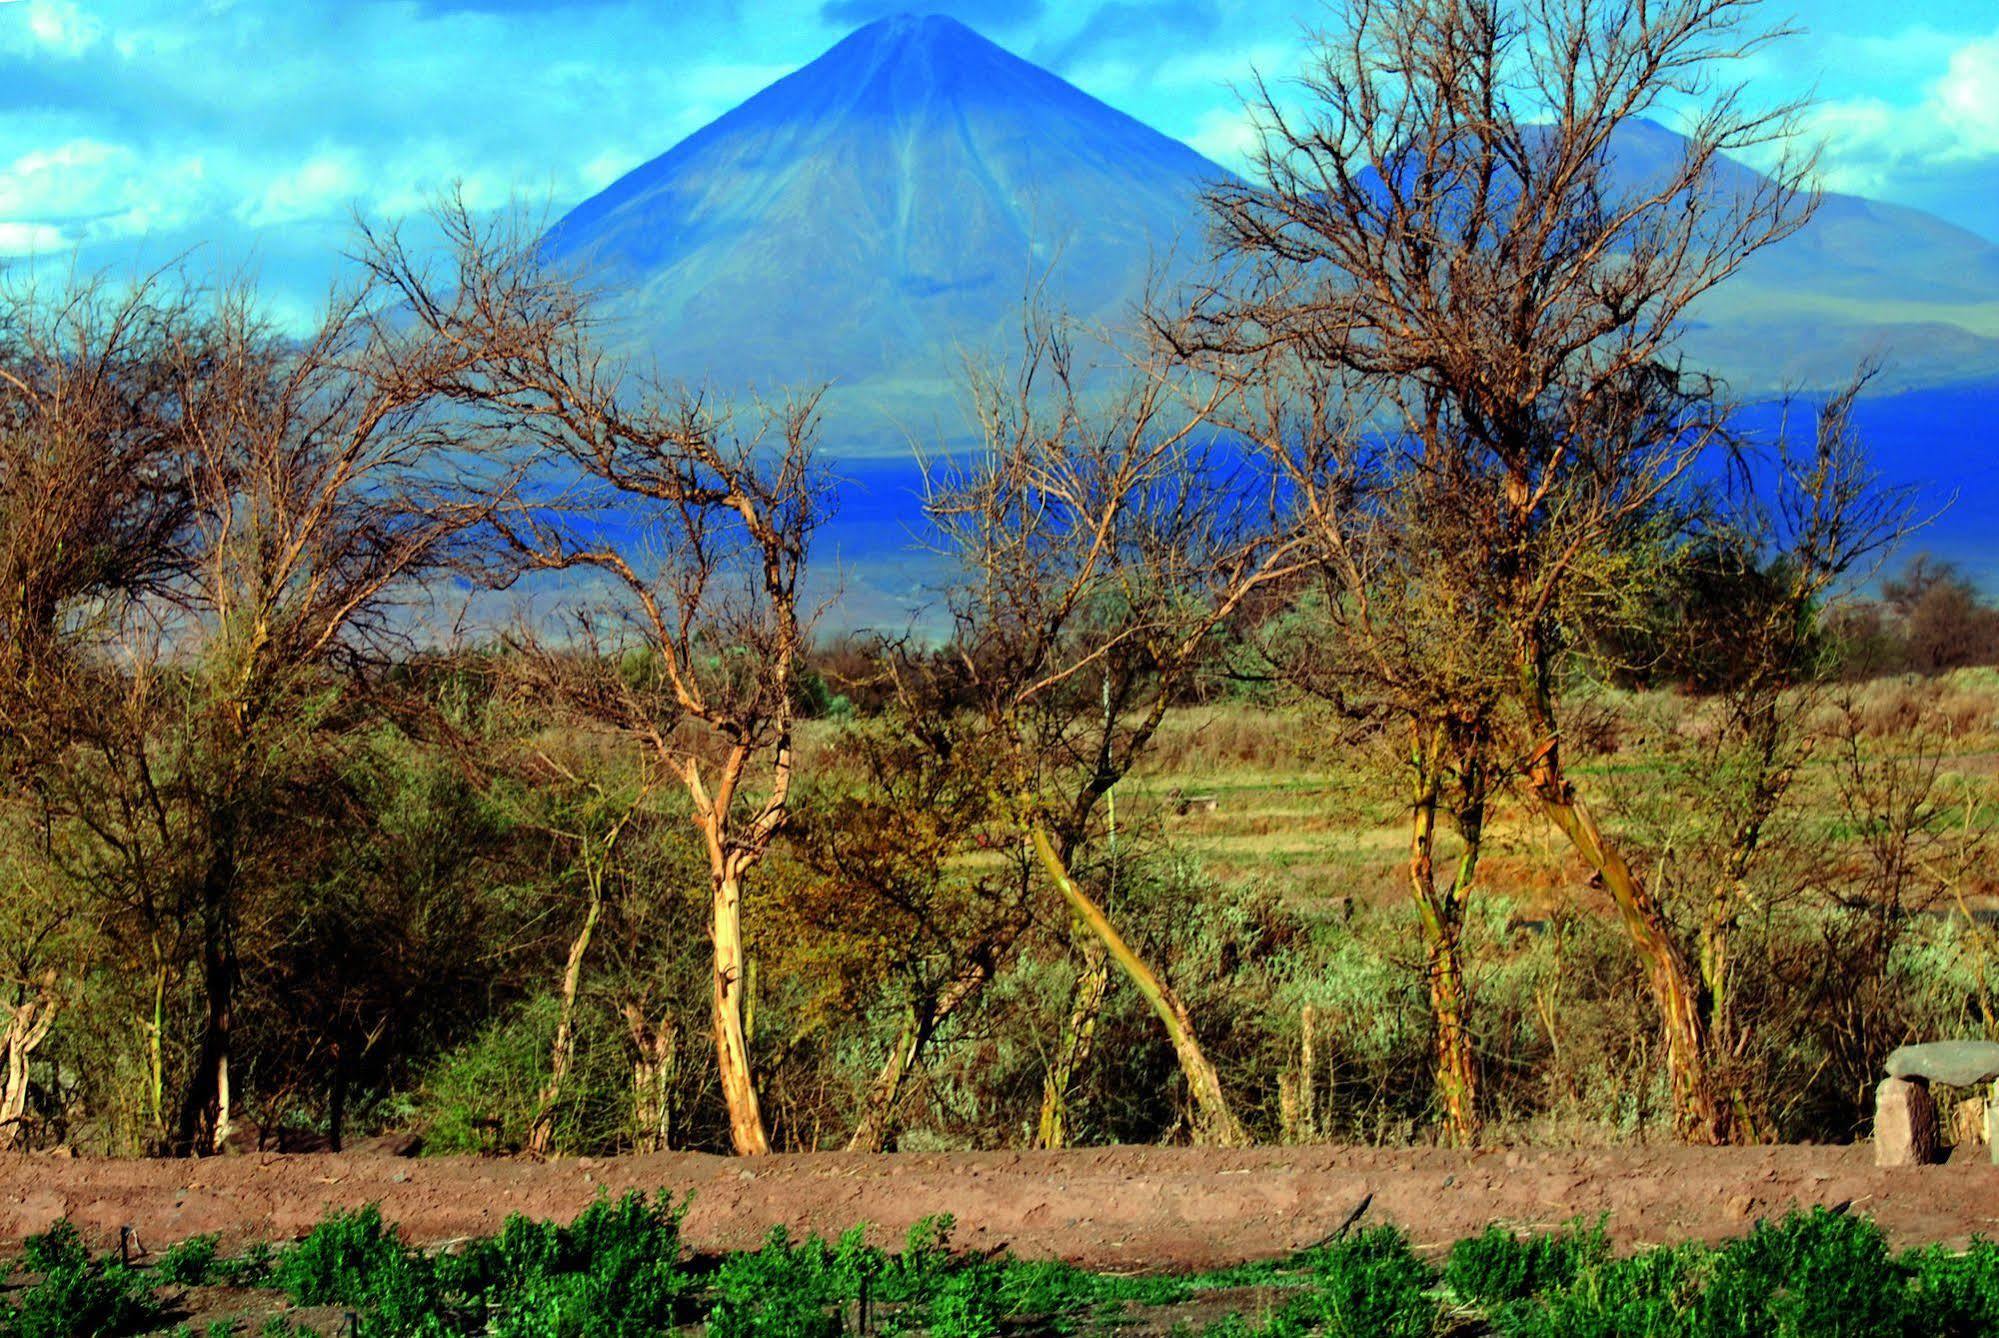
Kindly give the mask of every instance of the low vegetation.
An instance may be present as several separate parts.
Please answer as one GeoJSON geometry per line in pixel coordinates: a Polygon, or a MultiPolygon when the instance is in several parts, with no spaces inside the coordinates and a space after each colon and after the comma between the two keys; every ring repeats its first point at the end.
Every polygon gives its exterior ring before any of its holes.
{"type": "MultiPolygon", "coordinates": [[[[1853,412],[1870,372],[1749,442],[1727,387],[1681,359],[1682,314],[1815,208],[1795,107],[1761,107],[1731,79],[1782,37],[1751,0],[1663,0],[1620,6],[1413,0],[1338,9],[1293,96],[1256,90],[1254,171],[1212,189],[1204,222],[1228,282],[1156,298],[1130,338],[1029,309],[1013,354],[969,374],[981,449],[927,461],[923,534],[936,550],[933,634],[825,636],[824,522],[838,498],[816,393],[732,404],[607,358],[589,305],[521,217],[443,202],[422,234],[363,230],[351,283],[309,331],[277,329],[252,294],[169,272],[141,281],[0,282],[0,1148],[199,1157],[239,1148],[338,1149],[375,1135],[447,1153],[944,1149],[1108,1142],[1848,1141],[1885,1056],[1903,1041],[1999,1032],[1992,977],[1999,616],[1956,571],[1902,556],[1922,515],[1874,473],[1853,412]],[[1686,149],[1642,184],[1619,175],[1612,140],[1664,106],[1684,111],[1686,149]],[[1727,157],[1755,149],[1768,170],[1743,189],[1727,157]]],[[[564,1276],[506,1304],[565,1308],[598,1286],[671,1300],[672,1280],[564,1276]]],[[[376,1306],[332,1265],[294,1252],[279,1271],[300,1296],[376,1306]]],[[[69,1270],[91,1305],[123,1305],[122,1272],[69,1270]]],[[[388,1261],[408,1254],[359,1220],[341,1226],[388,1261]]],[[[973,1271],[949,1305],[991,1308],[973,1271]]]]}
{"type": "Polygon", "coordinates": [[[1712,1249],[1683,1244],[1615,1255],[1598,1227],[1521,1237],[1498,1227],[1428,1259],[1394,1226],[1356,1227],[1290,1258],[1191,1276],[1100,1275],[1070,1265],[953,1250],[948,1216],[919,1222],[896,1253],[873,1247],[859,1227],[833,1242],[774,1231],[761,1249],[714,1259],[684,1255],[677,1234],[680,1206],[635,1195],[599,1202],[566,1227],[513,1216],[499,1235],[429,1251],[410,1246],[371,1209],[329,1217],[298,1243],[232,1260],[215,1258],[212,1240],[197,1248],[130,1265],[93,1254],[67,1222],[28,1241],[0,1332],[49,1338],[109,1338],[145,1332],[220,1336],[349,1333],[385,1338],[482,1334],[517,1336],[703,1333],[719,1338],[828,1338],[866,1334],[985,1338],[1006,1334],[1165,1333],[1221,1337],[1330,1335],[1334,1338],[1547,1338],[1644,1334],[1656,1338],[1975,1338],[1999,1325],[1999,1246],[1976,1240],[1964,1251],[1932,1246],[1895,1254],[1869,1220],[1823,1209],[1795,1213],[1712,1249]]]}

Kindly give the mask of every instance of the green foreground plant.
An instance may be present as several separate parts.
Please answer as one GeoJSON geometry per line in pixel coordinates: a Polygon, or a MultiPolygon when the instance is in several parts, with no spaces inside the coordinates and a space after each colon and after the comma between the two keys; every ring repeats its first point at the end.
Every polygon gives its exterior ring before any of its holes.
{"type": "Polygon", "coordinates": [[[568,1226],[512,1216],[499,1234],[448,1252],[414,1248],[372,1207],[332,1214],[297,1244],[221,1259],[214,1237],[193,1237],[142,1268],[94,1254],[67,1220],[26,1242],[20,1268],[31,1277],[0,1314],[0,1338],[104,1338],[172,1329],[173,1333],[301,1335],[331,1331],[395,1338],[485,1334],[513,1338],[620,1338],[684,1332],[722,1338],[837,1338],[865,1334],[966,1338],[1117,1331],[1133,1323],[1168,1323],[1183,1306],[1222,1316],[1173,1330],[1206,1338],[1442,1338],[1447,1335],[1538,1338],[1967,1338],[1999,1332],[1999,1244],[1976,1240],[1962,1252],[1931,1245],[1895,1255],[1872,1221],[1820,1208],[1793,1214],[1716,1248],[1680,1244],[1617,1256],[1601,1223],[1523,1238],[1497,1227],[1458,1243],[1439,1264],[1425,1258],[1396,1226],[1362,1228],[1288,1258],[1188,1276],[1121,1276],[952,1248],[949,1215],[918,1221],[897,1253],[871,1245],[859,1226],[833,1241],[773,1230],[759,1249],[707,1260],[689,1254],[679,1236],[685,1201],[631,1195],[600,1199],[568,1226]],[[232,1318],[190,1321],[196,1287],[225,1290],[232,1318]]]}

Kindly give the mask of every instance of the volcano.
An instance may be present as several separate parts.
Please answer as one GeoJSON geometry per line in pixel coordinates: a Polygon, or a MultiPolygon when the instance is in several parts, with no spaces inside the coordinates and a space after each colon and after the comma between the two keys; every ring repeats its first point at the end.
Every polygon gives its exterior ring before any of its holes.
{"type": "Polygon", "coordinates": [[[905,451],[908,435],[963,421],[958,391],[965,360],[1003,347],[1032,291],[1054,308],[1096,322],[1127,319],[1151,275],[1203,249],[1198,192],[1222,171],[1202,156],[945,17],[903,17],[873,23],[579,206],[552,229],[548,250],[598,292],[617,340],[677,378],[735,388],[832,382],[836,390],[828,424],[844,446],[905,451]]]}
{"type": "MultiPolygon", "coordinates": [[[[836,455],[908,457],[910,441],[950,445],[970,438],[960,389],[966,358],[1004,356],[1027,293],[1094,323],[1127,325],[1150,280],[1183,276],[1207,251],[1199,195],[1224,169],[948,18],[899,16],[862,27],[819,57],[578,206],[550,232],[548,250],[598,292],[613,342],[669,377],[731,392],[830,383],[826,443],[836,455]]],[[[1999,402],[1999,245],[1924,213],[1851,196],[1829,195],[1807,229],[1758,255],[1692,312],[1684,350],[1747,401],[1838,386],[1865,360],[1881,364],[1868,401],[1876,454],[1888,475],[1957,493],[1958,507],[1928,538],[1999,582],[1989,524],[1999,499],[1958,484],[1988,474],[1994,405],[1999,402]]],[[[1653,124],[1627,125],[1613,144],[1615,173],[1636,186],[1685,151],[1679,135],[1653,124]]],[[[889,544],[915,507],[911,488],[883,483],[884,501],[859,511],[850,554],[889,544]]],[[[1753,185],[1752,167],[1730,163],[1720,185],[1753,185]]]]}

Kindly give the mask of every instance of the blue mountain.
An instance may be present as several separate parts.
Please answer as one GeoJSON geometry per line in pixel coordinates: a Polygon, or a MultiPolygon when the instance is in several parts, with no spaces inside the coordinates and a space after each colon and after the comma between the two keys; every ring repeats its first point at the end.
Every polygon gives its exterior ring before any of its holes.
{"type": "Polygon", "coordinates": [[[828,422],[845,448],[906,451],[907,435],[959,431],[962,360],[994,351],[1018,325],[1024,296],[1039,286],[1051,305],[1091,320],[1121,321],[1142,295],[1151,266],[1202,247],[1198,191],[1221,171],[1199,154],[996,46],[952,18],[894,17],[870,25],[576,208],[551,231],[548,249],[599,291],[619,340],[677,378],[736,387],[837,383],[828,422]]]}
{"type": "MultiPolygon", "coordinates": [[[[834,382],[828,428],[846,453],[901,452],[910,437],[962,436],[962,361],[1004,349],[1027,293],[1038,286],[1049,304],[1098,323],[1122,324],[1152,275],[1181,275],[1206,247],[1198,193],[1222,168],[948,18],[899,16],[869,25],[571,211],[549,235],[550,251],[598,289],[618,342],[676,378],[733,389],[834,382]]],[[[1756,257],[1694,312],[1685,349],[1746,397],[1835,385],[1867,358],[1884,363],[1878,387],[1891,391],[1999,381],[1999,246],[1919,211],[1832,194],[1806,231],[1756,257]]],[[[1657,125],[1627,126],[1615,146],[1618,172],[1636,184],[1679,155],[1684,141],[1657,125]]],[[[1730,164],[1723,184],[1752,185],[1752,169],[1730,164]]]]}
{"type": "MultiPolygon", "coordinates": [[[[597,290],[615,342],[670,377],[733,391],[833,382],[827,417],[829,443],[855,474],[833,544],[847,566],[849,619],[909,607],[923,578],[903,536],[919,512],[908,442],[965,442],[964,359],[1005,352],[1027,294],[1038,288],[1049,305],[1103,324],[1124,325],[1153,276],[1181,276],[1206,253],[1199,192],[1223,170],[1200,155],[944,17],[901,16],[871,24],[574,209],[549,233],[548,250],[597,290]]],[[[1929,539],[1999,585],[1999,493],[1983,481],[1999,410],[1999,245],[1916,210],[1830,194],[1808,229],[1757,256],[1694,311],[1684,350],[1747,402],[1838,385],[1865,359],[1883,364],[1861,417],[1888,475],[1958,501],[1929,539]]],[[[1643,122],[1624,128],[1614,146],[1616,173],[1638,186],[1685,151],[1674,132],[1643,122]]],[[[1730,163],[1723,185],[1753,186],[1752,168],[1730,163]]]]}
{"type": "MultiPolygon", "coordinates": [[[[1890,391],[1999,380],[1999,244],[1922,211],[1828,191],[1807,226],[1791,237],[1754,254],[1731,279],[1704,297],[1691,314],[1685,347],[1692,357],[1726,378],[1738,394],[1827,387],[1844,381],[1862,361],[1880,363],[1877,389],[1890,391]]],[[[1633,187],[1659,176],[1686,151],[1682,136],[1647,121],[1625,125],[1613,140],[1614,171],[1633,187]]],[[[1752,168],[1725,160],[1714,184],[1721,192],[1751,192],[1762,182],[1752,168]]]]}

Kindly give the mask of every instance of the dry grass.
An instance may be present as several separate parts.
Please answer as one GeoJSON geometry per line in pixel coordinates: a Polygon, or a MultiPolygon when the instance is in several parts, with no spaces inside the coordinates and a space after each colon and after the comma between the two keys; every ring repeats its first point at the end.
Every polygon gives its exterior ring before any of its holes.
{"type": "MultiPolygon", "coordinates": [[[[1407,842],[1391,750],[1302,711],[1228,705],[1185,709],[1171,715],[1145,768],[1118,791],[1120,823],[1151,832],[1196,857],[1217,877],[1265,879],[1293,903],[1339,904],[1404,896],[1402,861],[1407,842]]],[[[1848,717],[1858,723],[1863,748],[1886,756],[1941,750],[1944,786],[1979,807],[1999,806],[1999,670],[1977,668],[1933,678],[1902,676],[1843,687],[1819,708],[1811,727],[1830,738],[1848,717]]],[[[1593,750],[1576,770],[1605,802],[1646,790],[1664,765],[1680,766],[1720,728],[1719,705],[1671,691],[1605,692],[1589,708],[1593,750]]],[[[1489,828],[1481,881],[1529,912],[1586,892],[1587,874],[1550,830],[1510,794],[1500,799],[1489,828]]],[[[1835,750],[1824,746],[1808,762],[1798,791],[1803,823],[1836,837],[1835,750]]],[[[1974,904],[1999,903],[1999,885],[1971,888],[1974,904]]]]}

